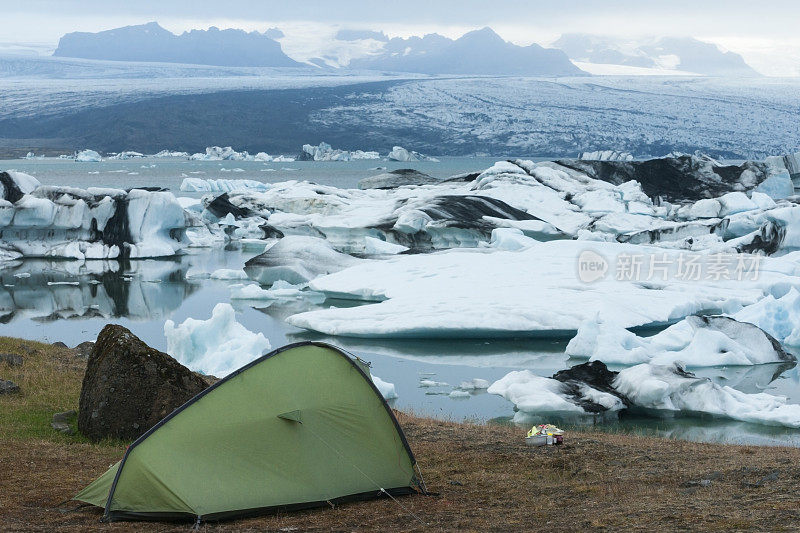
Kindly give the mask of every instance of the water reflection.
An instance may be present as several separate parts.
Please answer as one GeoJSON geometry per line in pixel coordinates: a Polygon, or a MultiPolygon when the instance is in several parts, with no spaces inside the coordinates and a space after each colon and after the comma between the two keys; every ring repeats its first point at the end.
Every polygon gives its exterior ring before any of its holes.
{"type": "MultiPolygon", "coordinates": [[[[477,378],[495,381],[511,370],[528,369],[544,377],[580,362],[564,355],[566,341],[541,339],[459,340],[404,339],[400,340],[331,337],[304,331],[286,324],[287,316],[325,306],[349,307],[359,302],[326,300],[310,297],[276,300],[230,300],[230,286],[241,281],[225,281],[203,278],[185,279],[188,269],[209,273],[221,268],[241,269],[245,261],[258,252],[233,246],[228,249],[191,250],[187,255],[171,260],[149,260],[128,262],[32,260],[20,261],[0,269],[0,334],[50,341],[61,340],[71,345],[94,338],[109,321],[123,324],[150,345],[164,351],[163,321],[169,318],[179,323],[189,317],[207,319],[217,302],[231,302],[239,313],[237,319],[250,330],[264,332],[274,347],[305,339],[323,340],[338,345],[373,363],[373,373],[395,384],[400,396],[395,405],[402,410],[445,419],[508,422],[513,414],[513,405],[500,397],[475,390],[466,395],[449,395],[462,381],[477,378]],[[437,387],[420,387],[422,378],[447,384],[437,387]]],[[[603,431],[634,432],[688,440],[800,445],[800,431],[695,416],[625,413],[621,416],[561,418],[547,416],[529,419],[523,423],[550,422],[572,427],[596,424],[603,431]]],[[[792,362],[763,365],[691,369],[698,375],[747,393],[765,392],[788,397],[794,403],[800,402],[800,371],[792,362]]]]}
{"type": "Polygon", "coordinates": [[[125,317],[135,320],[162,320],[200,287],[184,282],[187,263],[180,261],[143,261],[128,263],[113,261],[90,261],[85,263],[69,261],[27,260],[0,271],[0,322],[8,323],[25,318],[43,322],[68,319],[125,317]]]}

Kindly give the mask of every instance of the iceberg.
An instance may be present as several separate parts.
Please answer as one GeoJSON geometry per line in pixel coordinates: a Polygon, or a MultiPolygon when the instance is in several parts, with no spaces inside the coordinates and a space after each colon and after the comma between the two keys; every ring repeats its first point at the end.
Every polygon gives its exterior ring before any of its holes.
{"type": "Polygon", "coordinates": [[[396,391],[394,383],[389,383],[374,375],[370,374],[371,379],[381,394],[386,400],[390,400],[398,398],[398,395],[396,391]]]}
{"type": "Polygon", "coordinates": [[[304,144],[300,155],[296,160],[305,161],[343,161],[373,159],[380,159],[379,152],[357,150],[352,152],[347,150],[333,149],[328,143],[322,142],[317,147],[309,144],[304,144]]]}
{"type": "Polygon", "coordinates": [[[41,186],[35,178],[17,172],[0,173],[2,187],[0,201],[0,229],[3,239],[1,248],[29,257],[57,257],[82,260],[99,259],[160,257],[177,255],[189,244],[185,232],[194,222],[170,192],[133,189],[129,191],[98,188],[81,189],[55,186],[41,186]]]}
{"type": "Polygon", "coordinates": [[[162,150],[150,156],[157,158],[188,158],[190,154],[187,152],[166,150],[162,150]]]}
{"type": "MultiPolygon", "coordinates": [[[[748,365],[781,362],[795,362],[796,358],[781,348],[780,343],[768,333],[749,323],[722,316],[690,316],[653,336],[641,337],[611,322],[606,322],[598,316],[582,324],[566,349],[567,355],[611,364],[630,365],[648,362],[661,365],[679,363],[687,367],[694,367],[748,365]]],[[[744,309],[760,305],[755,304],[744,309]]]]}
{"type": "Polygon", "coordinates": [[[271,285],[279,281],[284,281],[291,284],[303,284],[321,275],[338,271],[361,262],[362,260],[336,251],[328,242],[321,238],[305,236],[288,236],[283,238],[269,248],[263,253],[247,261],[245,265],[245,271],[250,278],[263,285],[271,285]]]}
{"type": "Polygon", "coordinates": [[[126,160],[138,158],[143,158],[146,156],[141,153],[133,151],[124,151],[112,155],[107,158],[110,160],[126,160]]]}
{"type": "Polygon", "coordinates": [[[421,154],[415,151],[411,151],[399,146],[394,146],[392,150],[387,154],[387,158],[392,161],[406,162],[417,161],[439,162],[439,160],[433,157],[421,154]]]}
{"type": "Polygon", "coordinates": [[[86,149],[76,153],[75,158],[75,162],[101,162],[102,159],[99,153],[93,150],[86,149]]]}
{"type": "Polygon", "coordinates": [[[478,247],[489,241],[495,228],[517,228],[527,237],[540,241],[569,238],[657,245],[664,248],[697,251],[777,254],[800,248],[800,207],[791,200],[775,200],[754,189],[772,173],[772,166],[759,162],[724,167],[706,158],[684,156],[647,161],[607,162],[595,169],[593,161],[532,162],[520,160],[499,162],[485,171],[417,185],[407,185],[405,174],[362,179],[361,189],[344,189],[294,181],[272,184],[267,191],[234,191],[223,199],[242,214],[233,212],[237,218],[257,215],[270,220],[262,238],[293,234],[323,236],[339,250],[349,253],[364,253],[365,236],[423,251],[461,247],[478,247]],[[653,175],[672,176],[657,184],[653,175]]]}
{"type": "Polygon", "coordinates": [[[785,345],[794,346],[800,346],[800,292],[793,286],[786,294],[778,298],[770,294],[756,303],[746,307],[731,316],[737,320],[753,324],[769,334],[785,345]]]}
{"type": "Polygon", "coordinates": [[[331,335],[362,337],[428,338],[537,336],[566,338],[574,336],[580,326],[600,314],[622,328],[671,324],[693,314],[734,313],[772,293],[797,283],[800,270],[792,259],[762,257],[758,278],[683,279],[679,274],[678,265],[690,260],[699,264],[703,273],[713,270],[719,257],[733,262],[725,266],[734,272],[739,256],[712,255],[609,242],[587,244],[581,241],[556,240],[536,243],[517,251],[500,251],[489,249],[455,249],[428,254],[400,255],[386,259],[365,261],[335,273],[313,279],[308,287],[331,297],[355,299],[373,303],[356,307],[323,309],[290,316],[287,320],[291,325],[331,335]],[[590,260],[606,266],[601,278],[582,282],[579,266],[590,260]],[[625,278],[627,259],[638,256],[643,266],[637,277],[625,278]],[[666,272],[649,270],[650,263],[663,262],[670,266],[666,272]],[[660,281],[664,273],[670,282],[660,281]]]}
{"type": "Polygon", "coordinates": [[[583,152],[580,154],[579,159],[584,160],[611,161],[634,161],[634,156],[628,152],[612,150],[597,150],[599,151],[583,152]]]}
{"type": "Polygon", "coordinates": [[[244,179],[206,179],[189,177],[183,179],[180,188],[181,192],[227,192],[245,190],[252,190],[265,191],[269,189],[270,185],[256,180],[244,179]]]}
{"type": "Polygon", "coordinates": [[[321,294],[303,290],[304,284],[295,285],[278,279],[269,289],[264,289],[260,286],[256,284],[240,285],[235,285],[231,287],[231,299],[246,300],[272,300],[295,299],[305,298],[320,299],[325,299],[321,294]]]}
{"type": "Polygon", "coordinates": [[[212,279],[223,280],[244,280],[248,279],[248,277],[244,270],[228,269],[219,269],[212,272],[209,277],[212,279]]]}
{"type": "Polygon", "coordinates": [[[231,304],[219,303],[214,308],[208,321],[189,318],[177,326],[172,320],[165,321],[164,332],[167,342],[167,352],[182,364],[193,370],[218,377],[222,377],[259,357],[272,346],[264,334],[252,332],[236,321],[235,312],[231,304]]]}
{"type": "Polygon", "coordinates": [[[763,393],[744,393],[727,386],[721,386],[705,378],[699,378],[675,365],[641,364],[616,372],[609,371],[603,362],[595,361],[560,371],[550,378],[538,376],[528,370],[510,372],[488,388],[488,393],[502,396],[515,405],[514,422],[523,423],[533,417],[550,414],[583,415],[600,415],[619,412],[626,409],[663,416],[680,412],[694,415],[701,414],[759,424],[793,427],[800,427],[800,405],[789,404],[787,398],[763,393]]]}

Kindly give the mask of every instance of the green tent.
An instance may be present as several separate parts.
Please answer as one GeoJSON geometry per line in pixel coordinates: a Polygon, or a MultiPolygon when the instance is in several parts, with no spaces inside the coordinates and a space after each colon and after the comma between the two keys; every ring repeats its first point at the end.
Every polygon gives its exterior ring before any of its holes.
{"type": "Polygon", "coordinates": [[[305,342],[286,346],[256,360],[226,377],[181,406],[130,445],[122,460],[77,495],[74,499],[105,508],[104,519],[179,519],[214,520],[280,510],[299,509],[350,500],[411,493],[420,485],[414,473],[415,459],[392,412],[370,378],[368,369],[360,360],[335,347],[323,343],[305,342]]]}

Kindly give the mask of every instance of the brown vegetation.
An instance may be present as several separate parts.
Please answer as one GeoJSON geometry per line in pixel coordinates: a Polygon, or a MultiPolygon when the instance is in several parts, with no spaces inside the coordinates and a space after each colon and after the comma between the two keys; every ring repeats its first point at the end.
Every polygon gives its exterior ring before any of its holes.
{"type": "MultiPolygon", "coordinates": [[[[436,494],[354,503],[342,506],[205,525],[203,529],[232,531],[377,530],[417,531],[440,530],[481,531],[579,530],[594,529],[623,530],[797,530],[800,526],[800,497],[796,489],[800,476],[800,449],[701,444],[656,438],[586,432],[568,433],[564,447],[526,448],[522,429],[504,426],[456,424],[397,414],[430,490],[436,494]]],[[[18,350],[26,359],[21,367],[0,366],[0,377],[18,382],[23,392],[18,397],[0,397],[0,529],[4,531],[96,531],[188,530],[187,523],[100,523],[101,510],[92,508],[76,509],[76,501],[57,505],[72,496],[122,456],[124,443],[89,444],[79,436],[69,437],[51,430],[48,421],[53,412],[77,408],[82,363],[68,350],[0,338],[0,352],[18,350]]]]}

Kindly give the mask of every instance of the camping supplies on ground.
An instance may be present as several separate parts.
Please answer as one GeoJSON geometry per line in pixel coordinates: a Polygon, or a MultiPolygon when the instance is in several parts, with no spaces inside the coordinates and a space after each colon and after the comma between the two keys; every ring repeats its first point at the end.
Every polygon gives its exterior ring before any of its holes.
{"type": "Polygon", "coordinates": [[[531,446],[556,445],[563,444],[563,430],[551,424],[541,424],[543,425],[534,426],[529,430],[525,439],[527,445],[531,446]]]}

